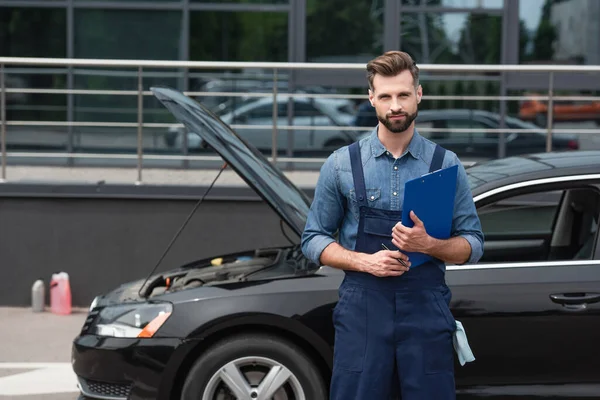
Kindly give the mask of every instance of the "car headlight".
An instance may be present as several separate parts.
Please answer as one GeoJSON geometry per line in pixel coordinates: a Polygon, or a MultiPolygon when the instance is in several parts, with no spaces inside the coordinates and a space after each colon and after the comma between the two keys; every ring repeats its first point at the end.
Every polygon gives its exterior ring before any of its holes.
{"type": "Polygon", "coordinates": [[[172,305],[169,303],[154,303],[150,304],[135,304],[112,306],[102,309],[98,316],[93,330],[95,335],[124,338],[149,338],[153,336],[169,317],[172,311],[172,305]]]}

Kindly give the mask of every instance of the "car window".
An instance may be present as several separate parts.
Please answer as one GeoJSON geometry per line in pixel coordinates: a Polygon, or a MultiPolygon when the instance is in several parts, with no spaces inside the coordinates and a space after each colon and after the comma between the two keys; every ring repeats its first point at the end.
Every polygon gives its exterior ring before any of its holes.
{"type": "Polygon", "coordinates": [[[272,104],[268,103],[269,104],[264,104],[251,109],[240,115],[250,119],[255,119],[272,118],[273,113],[272,104]]]}
{"type": "Polygon", "coordinates": [[[444,121],[437,121],[434,125],[435,128],[445,128],[448,130],[444,132],[432,132],[431,137],[432,140],[458,140],[462,142],[469,141],[472,134],[469,132],[464,132],[460,130],[467,128],[472,128],[470,120],[464,119],[449,119],[444,121]]]}
{"type": "Polygon", "coordinates": [[[546,190],[512,196],[482,207],[478,211],[485,239],[484,254],[480,262],[523,262],[591,259],[593,253],[600,215],[600,195],[595,189],[587,188],[564,190],[546,190]]]}
{"type": "Polygon", "coordinates": [[[452,137],[472,137],[475,141],[477,138],[481,138],[487,135],[491,135],[494,139],[496,137],[494,133],[484,133],[484,129],[490,128],[487,125],[479,121],[474,120],[470,119],[456,119],[452,120],[447,120],[447,127],[450,129],[456,129],[457,131],[461,129],[481,129],[481,132],[468,133],[460,132],[451,132],[452,137]]]}
{"type": "MultiPolygon", "coordinates": [[[[293,101],[293,107],[294,117],[315,117],[323,115],[320,110],[319,110],[310,103],[293,101]]],[[[288,102],[279,102],[278,105],[278,117],[287,118],[288,112],[288,102]]]]}
{"type": "Polygon", "coordinates": [[[304,117],[314,117],[322,115],[322,113],[310,103],[299,102],[295,102],[294,105],[294,114],[295,116],[304,117]]]}
{"type": "Polygon", "coordinates": [[[562,191],[553,191],[541,193],[521,195],[499,201],[485,207],[479,211],[479,216],[484,234],[488,236],[494,236],[502,234],[511,235],[521,235],[533,233],[539,233],[550,234],[562,194],[562,191]]]}

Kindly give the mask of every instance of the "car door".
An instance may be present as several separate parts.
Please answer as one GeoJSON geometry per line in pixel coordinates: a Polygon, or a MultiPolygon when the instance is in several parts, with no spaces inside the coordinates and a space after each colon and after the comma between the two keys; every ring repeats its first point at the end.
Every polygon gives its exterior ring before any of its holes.
{"type": "Polygon", "coordinates": [[[448,266],[447,281],[453,292],[451,309],[455,318],[463,323],[476,360],[463,366],[455,365],[458,399],[532,399],[549,398],[582,399],[600,395],[600,366],[598,333],[600,329],[600,268],[598,238],[598,222],[600,211],[600,184],[583,180],[571,183],[553,183],[547,181],[543,184],[530,184],[488,196],[475,197],[486,240],[485,252],[481,262],[475,265],[448,266]]]}
{"type": "MultiPolygon", "coordinates": [[[[234,112],[234,116],[231,123],[235,125],[242,125],[235,130],[243,138],[258,149],[264,151],[269,151],[272,147],[273,106],[272,102],[262,102],[258,101],[246,107],[244,111],[234,112]]],[[[278,136],[278,141],[277,145],[280,149],[282,145],[278,136]]],[[[278,116],[278,125],[285,124],[285,121],[280,121],[278,116]]]]}
{"type": "MultiPolygon", "coordinates": [[[[305,151],[315,149],[315,143],[320,141],[320,135],[324,136],[325,131],[317,128],[321,126],[328,126],[332,125],[330,118],[325,115],[312,104],[310,99],[307,101],[300,101],[295,99],[293,103],[293,125],[299,127],[284,133],[283,137],[287,149],[288,138],[288,134],[292,134],[290,139],[293,145],[293,149],[297,151],[305,151]]],[[[287,107],[287,103],[282,106],[281,113],[285,122],[288,120],[287,107]]]]}

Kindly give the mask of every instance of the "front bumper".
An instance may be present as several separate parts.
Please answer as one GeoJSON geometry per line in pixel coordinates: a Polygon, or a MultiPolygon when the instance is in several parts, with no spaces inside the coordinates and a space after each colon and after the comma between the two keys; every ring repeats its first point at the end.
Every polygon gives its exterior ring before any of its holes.
{"type": "Polygon", "coordinates": [[[72,361],[73,369],[78,379],[80,388],[83,398],[94,399],[119,400],[165,399],[169,398],[177,372],[187,352],[189,345],[185,345],[181,339],[169,338],[122,338],[102,337],[94,335],[81,335],[74,340],[72,348],[72,361]]]}

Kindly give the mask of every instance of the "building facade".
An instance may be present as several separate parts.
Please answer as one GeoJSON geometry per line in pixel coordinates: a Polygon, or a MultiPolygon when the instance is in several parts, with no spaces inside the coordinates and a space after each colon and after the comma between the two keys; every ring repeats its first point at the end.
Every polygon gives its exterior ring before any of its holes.
{"type": "MultiPolygon", "coordinates": [[[[600,2],[595,0],[225,0],[0,0],[0,56],[28,57],[218,61],[340,62],[364,62],[386,50],[401,49],[409,52],[421,64],[599,64],[600,57],[600,2]]],[[[107,121],[136,122],[136,97],[8,93],[8,120],[69,121],[107,121]]],[[[6,69],[6,86],[21,88],[55,88],[137,90],[137,70],[116,70],[100,68],[31,68],[6,69]]],[[[548,73],[513,73],[467,77],[460,73],[424,76],[425,94],[517,94],[548,91],[548,73]]],[[[179,71],[162,69],[144,72],[144,85],[165,84],[185,90],[204,90],[215,77],[221,79],[228,71],[179,71]]],[[[354,93],[366,93],[364,74],[315,71],[302,71],[293,76],[295,87],[326,86],[354,93]]],[[[600,91],[599,75],[560,73],[552,77],[554,90],[571,93],[600,91]]],[[[505,104],[488,102],[467,105],[516,114],[519,102],[505,104]]],[[[144,121],[161,122],[164,115],[145,108],[144,121]]],[[[430,107],[464,107],[465,103],[438,101],[424,105],[430,107]]],[[[69,127],[69,149],[73,139],[69,127]]]]}

